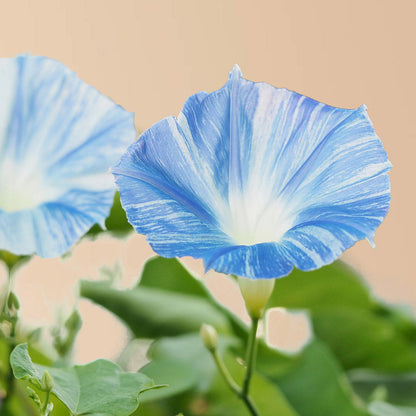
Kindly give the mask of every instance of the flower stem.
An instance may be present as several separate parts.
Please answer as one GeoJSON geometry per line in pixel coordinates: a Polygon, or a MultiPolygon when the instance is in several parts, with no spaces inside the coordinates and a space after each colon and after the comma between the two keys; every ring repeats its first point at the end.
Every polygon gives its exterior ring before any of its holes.
{"type": "Polygon", "coordinates": [[[210,351],[213,357],[218,369],[224,380],[233,393],[237,395],[245,404],[247,408],[252,416],[260,416],[260,415],[251,398],[246,395],[244,396],[241,388],[237,384],[232,377],[228,371],[222,359],[219,354],[217,349],[210,351]]]}
{"type": "Polygon", "coordinates": [[[47,390],[46,393],[45,400],[42,407],[41,412],[41,416],[47,416],[49,415],[48,408],[49,401],[50,395],[50,390],[47,390]]]}
{"type": "MultiPolygon", "coordinates": [[[[5,295],[1,313],[2,315],[2,321],[8,321],[10,325],[10,331],[6,339],[7,343],[8,341],[9,352],[8,356],[10,357],[10,355],[16,345],[15,334],[16,334],[17,316],[11,316],[8,306],[8,300],[10,295],[12,291],[13,283],[13,278],[12,271],[10,267],[8,267],[8,279],[6,295],[5,295]]],[[[5,380],[6,386],[6,395],[2,403],[0,415],[5,415],[9,410],[9,403],[12,395],[13,395],[15,387],[15,381],[13,372],[11,367],[9,363],[9,366],[5,380]]]]}
{"type": "Polygon", "coordinates": [[[212,352],[213,357],[218,369],[224,380],[229,387],[236,395],[240,397],[241,395],[241,389],[238,385],[234,380],[228,371],[222,359],[219,354],[217,349],[213,351],[212,352]]]}
{"type": "Polygon", "coordinates": [[[256,336],[259,319],[253,319],[253,325],[250,332],[248,349],[247,354],[248,359],[247,364],[247,370],[244,381],[244,387],[242,388],[238,385],[230,374],[221,357],[216,346],[211,345],[212,337],[208,337],[209,334],[206,327],[201,332],[204,343],[214,360],[219,372],[227,385],[236,396],[243,401],[252,416],[261,416],[248,394],[251,377],[255,360],[256,348],[256,336]]]}
{"type": "Polygon", "coordinates": [[[246,367],[247,365],[246,373],[243,384],[242,393],[242,397],[248,397],[249,393],[250,383],[255,364],[256,357],[257,351],[257,332],[258,328],[259,320],[258,318],[251,318],[251,327],[248,340],[246,362],[246,367]]]}

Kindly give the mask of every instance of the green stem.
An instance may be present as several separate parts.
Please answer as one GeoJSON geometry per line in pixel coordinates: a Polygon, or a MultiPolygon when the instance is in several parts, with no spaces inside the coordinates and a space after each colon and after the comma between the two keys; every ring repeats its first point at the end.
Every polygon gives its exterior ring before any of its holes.
{"type": "Polygon", "coordinates": [[[254,369],[257,351],[257,332],[258,328],[259,320],[258,318],[252,318],[251,323],[252,323],[249,335],[247,348],[246,365],[247,366],[246,373],[243,384],[242,395],[244,397],[248,397],[249,393],[250,383],[254,369]]]}
{"type": "Polygon", "coordinates": [[[236,395],[240,397],[241,395],[241,389],[234,380],[228,371],[222,359],[219,354],[217,349],[213,350],[215,351],[211,351],[215,362],[219,371],[226,383],[229,387],[236,395]]]}
{"type": "Polygon", "coordinates": [[[267,344],[268,337],[268,333],[267,316],[267,312],[269,311],[265,311],[263,316],[260,322],[262,334],[262,338],[267,344]]]}
{"type": "MultiPolygon", "coordinates": [[[[15,388],[15,380],[13,372],[11,367],[9,363],[9,367],[6,378],[6,395],[2,403],[0,415],[8,415],[8,410],[9,402],[14,392],[15,388]]],[[[8,339],[9,343],[9,352],[8,356],[10,357],[11,352],[12,352],[16,345],[14,338],[15,330],[15,324],[12,322],[11,335],[10,339],[8,339]]]]}
{"type": "Polygon", "coordinates": [[[241,397],[241,398],[250,412],[252,416],[260,416],[259,412],[250,398],[251,397],[241,397]]]}
{"type": "Polygon", "coordinates": [[[213,357],[218,369],[224,380],[233,393],[243,401],[252,416],[260,416],[258,411],[250,397],[244,396],[241,388],[237,384],[232,377],[228,371],[222,359],[219,354],[217,349],[210,351],[213,357]]]}
{"type": "MultiPolygon", "coordinates": [[[[9,402],[14,392],[15,386],[15,380],[13,372],[11,367],[9,363],[9,369],[7,374],[6,385],[6,395],[2,403],[0,415],[7,415],[8,411],[9,402]]],[[[8,356],[10,357],[10,355],[16,345],[15,335],[16,331],[17,319],[11,319],[10,322],[11,327],[10,330],[10,334],[7,340],[9,344],[9,352],[8,356]]],[[[4,298],[3,313],[8,315],[8,308],[7,304],[9,296],[12,290],[13,280],[12,274],[10,268],[8,268],[8,287],[5,299],[4,298]]]]}
{"type": "Polygon", "coordinates": [[[50,390],[47,390],[46,393],[45,400],[41,410],[41,415],[44,416],[47,414],[46,412],[48,404],[49,404],[50,392],[50,390]]]}
{"type": "MultiPolygon", "coordinates": [[[[2,415],[6,416],[10,412],[9,405],[10,400],[14,392],[15,387],[14,376],[11,368],[10,368],[7,375],[6,384],[6,397],[5,395],[3,402],[2,400],[0,415],[2,416],[2,415]]],[[[13,349],[13,347],[11,344],[10,353],[13,349]]]]}
{"type": "Polygon", "coordinates": [[[7,275],[8,279],[7,284],[7,289],[6,294],[4,298],[4,302],[2,306],[2,310],[3,314],[7,314],[8,309],[7,307],[7,303],[9,295],[12,290],[13,279],[12,275],[11,270],[9,267],[7,270],[7,275]]]}

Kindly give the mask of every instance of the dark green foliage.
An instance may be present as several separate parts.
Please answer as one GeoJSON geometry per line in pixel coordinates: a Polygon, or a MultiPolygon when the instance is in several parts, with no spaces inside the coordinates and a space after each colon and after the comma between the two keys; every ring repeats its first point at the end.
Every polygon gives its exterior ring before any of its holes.
{"type": "MultiPolygon", "coordinates": [[[[378,396],[373,394],[382,388],[386,391],[385,400],[402,398],[400,405],[411,405],[410,392],[414,391],[413,378],[406,375],[408,371],[416,369],[416,327],[413,318],[401,310],[387,306],[374,298],[359,276],[343,263],[337,262],[319,270],[307,273],[295,270],[290,276],[277,281],[269,306],[305,311],[309,314],[315,336],[302,351],[293,355],[284,354],[260,341],[252,398],[263,415],[298,416],[365,416],[370,414],[368,405],[378,396]],[[396,384],[377,377],[386,372],[395,377],[402,376],[400,389],[409,392],[400,396],[396,384]],[[357,379],[356,369],[373,370],[371,379],[357,379]]],[[[236,380],[240,382],[247,331],[246,325],[214,299],[200,280],[187,271],[178,260],[155,257],[147,262],[137,286],[129,291],[118,291],[102,283],[82,282],[82,295],[107,308],[121,318],[137,338],[150,338],[156,340],[149,352],[150,363],[141,370],[160,384],[167,380],[170,387],[143,394],[143,406],[136,415],[170,416],[182,412],[187,416],[247,415],[247,411],[228,389],[219,376],[211,357],[204,348],[197,332],[202,323],[209,323],[216,327],[220,335],[221,353],[236,380]]]]}

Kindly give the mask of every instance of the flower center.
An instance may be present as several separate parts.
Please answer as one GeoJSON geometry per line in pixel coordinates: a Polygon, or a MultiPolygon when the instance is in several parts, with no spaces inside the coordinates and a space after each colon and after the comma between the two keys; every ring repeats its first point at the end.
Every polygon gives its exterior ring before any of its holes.
{"type": "Polygon", "coordinates": [[[0,209],[7,212],[12,212],[24,210],[28,209],[32,209],[39,205],[41,201],[39,197],[39,193],[37,191],[38,187],[34,185],[29,183],[25,184],[18,184],[21,186],[15,186],[15,183],[8,183],[4,184],[3,181],[0,186],[0,209]]]}
{"type": "Polygon", "coordinates": [[[56,193],[51,186],[48,186],[42,175],[36,172],[36,170],[19,169],[11,165],[10,161],[2,161],[0,169],[0,210],[7,212],[13,212],[33,209],[42,204],[56,197],[56,193]]]}
{"type": "Polygon", "coordinates": [[[260,193],[252,192],[248,193],[235,200],[235,205],[231,207],[228,220],[224,230],[237,244],[246,245],[252,245],[270,242],[279,242],[285,233],[294,225],[296,217],[293,207],[286,203],[278,199],[266,198],[260,193]]]}

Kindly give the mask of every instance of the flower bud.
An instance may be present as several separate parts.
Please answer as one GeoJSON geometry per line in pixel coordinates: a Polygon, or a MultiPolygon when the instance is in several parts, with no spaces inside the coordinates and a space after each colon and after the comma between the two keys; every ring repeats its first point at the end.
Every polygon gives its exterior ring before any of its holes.
{"type": "Polygon", "coordinates": [[[54,386],[54,382],[53,378],[49,372],[47,371],[45,371],[42,377],[41,383],[41,387],[43,391],[51,391],[54,386]]]}
{"type": "Polygon", "coordinates": [[[7,306],[10,311],[14,312],[18,310],[19,310],[20,306],[19,300],[15,294],[16,293],[10,292],[7,299],[7,306]]]}
{"type": "Polygon", "coordinates": [[[274,288],[275,279],[251,279],[238,277],[238,281],[239,287],[245,302],[246,308],[251,318],[255,319],[259,319],[263,316],[265,308],[274,288]]]}
{"type": "Polygon", "coordinates": [[[218,335],[216,329],[212,326],[207,324],[203,324],[201,327],[200,331],[200,335],[205,346],[209,351],[214,351],[217,349],[218,343],[218,335]]]}
{"type": "Polygon", "coordinates": [[[78,311],[75,309],[68,318],[65,323],[66,328],[69,332],[78,333],[82,325],[82,320],[80,315],[78,311]]]}
{"type": "Polygon", "coordinates": [[[39,381],[36,377],[32,376],[28,376],[27,379],[29,382],[37,388],[40,389],[42,389],[41,383],[39,381]]]}
{"type": "Polygon", "coordinates": [[[41,403],[40,399],[38,395],[33,389],[28,386],[26,388],[27,393],[30,399],[31,398],[39,407],[41,404],[41,403]]]}

